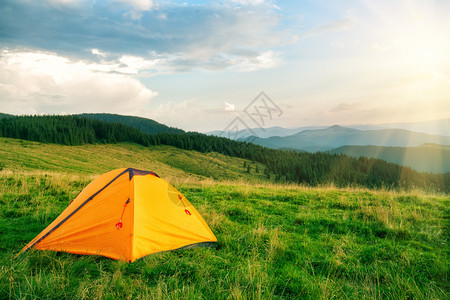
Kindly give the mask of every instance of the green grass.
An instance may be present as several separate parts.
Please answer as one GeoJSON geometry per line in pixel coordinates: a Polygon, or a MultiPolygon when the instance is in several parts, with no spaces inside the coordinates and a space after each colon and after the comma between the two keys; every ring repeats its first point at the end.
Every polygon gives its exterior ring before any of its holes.
{"type": "Polygon", "coordinates": [[[89,299],[95,298],[116,299],[154,298],[159,299],[223,299],[300,298],[319,299],[342,298],[388,298],[447,299],[449,290],[448,277],[450,200],[448,195],[427,194],[420,191],[408,192],[375,191],[364,189],[339,189],[332,187],[313,188],[265,183],[258,175],[246,174],[241,161],[214,154],[203,154],[166,147],[149,149],[132,145],[112,145],[68,147],[3,139],[0,143],[0,164],[4,169],[0,174],[0,298],[89,299]],[[16,253],[53,220],[95,175],[120,166],[133,166],[164,173],[197,208],[218,238],[217,248],[201,248],[160,253],[145,257],[131,264],[97,256],[85,256],[47,251],[29,251],[15,259],[16,253]],[[215,180],[207,179],[208,173],[202,173],[202,163],[213,161],[235,177],[226,176],[221,179],[222,169],[211,173],[215,180]]]}
{"type": "Polygon", "coordinates": [[[98,145],[66,146],[54,144],[50,144],[0,137],[0,168],[23,172],[59,172],[75,174],[94,174],[98,175],[116,168],[131,167],[154,171],[171,182],[178,183],[178,181],[196,181],[208,178],[219,180],[242,180],[246,182],[266,182],[263,165],[258,163],[259,173],[255,173],[256,163],[243,159],[231,157],[216,153],[202,153],[195,151],[182,150],[171,146],[153,146],[149,148],[135,144],[112,144],[98,145]],[[244,161],[252,166],[252,171],[248,174],[244,166],[244,161]]]}

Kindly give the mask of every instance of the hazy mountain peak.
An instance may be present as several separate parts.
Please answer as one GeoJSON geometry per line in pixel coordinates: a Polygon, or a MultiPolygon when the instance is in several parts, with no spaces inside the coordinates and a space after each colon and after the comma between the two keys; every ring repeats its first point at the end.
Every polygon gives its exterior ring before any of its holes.
{"type": "Polygon", "coordinates": [[[359,131],[359,130],[346,127],[339,125],[336,124],[336,125],[331,126],[325,129],[326,131],[337,132],[354,132],[359,131]]]}
{"type": "Polygon", "coordinates": [[[316,151],[324,151],[346,145],[358,145],[363,146],[367,145],[404,147],[417,146],[427,143],[433,143],[443,145],[450,145],[450,137],[446,136],[432,135],[414,132],[403,129],[361,130],[335,125],[324,129],[312,130],[306,130],[289,136],[254,139],[254,143],[272,148],[288,148],[315,152],[316,151]]]}

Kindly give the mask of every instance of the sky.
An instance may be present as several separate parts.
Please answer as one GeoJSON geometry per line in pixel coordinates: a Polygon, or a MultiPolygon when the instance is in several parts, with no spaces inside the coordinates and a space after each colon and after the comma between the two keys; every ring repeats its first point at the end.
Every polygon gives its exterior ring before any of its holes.
{"type": "Polygon", "coordinates": [[[289,127],[320,125],[374,124],[421,121],[450,118],[450,1],[396,0],[289,1],[279,0],[166,1],[152,0],[1,0],[0,5],[0,112],[14,114],[64,114],[104,112],[145,117],[175,127],[203,132],[230,128],[234,126],[251,128],[276,126],[289,127]]]}

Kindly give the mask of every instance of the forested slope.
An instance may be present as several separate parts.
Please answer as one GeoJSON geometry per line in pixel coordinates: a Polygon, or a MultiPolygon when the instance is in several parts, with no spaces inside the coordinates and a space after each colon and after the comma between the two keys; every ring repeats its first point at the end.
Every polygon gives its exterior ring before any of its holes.
{"type": "Polygon", "coordinates": [[[210,136],[198,133],[168,133],[146,134],[135,128],[130,127],[120,123],[109,123],[77,116],[23,116],[11,118],[0,119],[0,136],[50,143],[57,143],[67,145],[77,145],[99,143],[133,142],[144,146],[161,145],[168,145],[188,150],[195,150],[201,152],[216,152],[230,156],[248,159],[264,164],[267,168],[263,171],[268,177],[275,176],[276,180],[313,185],[333,183],[338,186],[358,185],[373,188],[413,188],[417,187],[430,190],[449,192],[450,182],[450,174],[437,174],[419,173],[407,167],[403,167],[377,159],[370,159],[362,157],[357,159],[344,155],[321,153],[299,153],[292,151],[276,150],[244,142],[233,141],[225,138],[210,136]]]}
{"type": "Polygon", "coordinates": [[[121,123],[128,126],[138,129],[144,133],[153,134],[165,132],[174,133],[183,133],[184,131],[180,129],[167,126],[150,119],[140,117],[132,116],[127,116],[115,114],[99,113],[87,113],[78,115],[79,116],[91,119],[98,120],[111,123],[121,123]]]}

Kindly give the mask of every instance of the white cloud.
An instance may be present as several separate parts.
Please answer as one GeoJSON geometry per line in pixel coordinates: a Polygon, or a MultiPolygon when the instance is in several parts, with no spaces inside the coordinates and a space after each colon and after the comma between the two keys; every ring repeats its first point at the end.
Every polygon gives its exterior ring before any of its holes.
{"type": "Polygon", "coordinates": [[[50,53],[40,52],[16,52],[4,50],[0,54],[0,106],[3,112],[18,114],[50,113],[109,112],[128,114],[137,113],[148,105],[150,100],[158,94],[147,88],[138,80],[130,76],[115,72],[116,69],[120,70],[120,64],[100,64],[81,61],[72,61],[67,58],[50,53]]]}
{"type": "Polygon", "coordinates": [[[113,2],[119,3],[122,4],[129,5],[136,9],[143,11],[148,11],[152,9],[154,5],[153,2],[153,0],[114,0],[113,2]]]}
{"type": "Polygon", "coordinates": [[[185,72],[195,69],[220,70],[235,66],[241,61],[244,65],[243,69],[256,69],[273,65],[265,55],[275,53],[279,48],[292,43],[294,39],[292,33],[282,27],[281,19],[284,15],[272,6],[271,1],[249,0],[230,5],[230,0],[218,3],[212,2],[195,5],[164,2],[160,4],[147,0],[121,0],[101,1],[81,0],[77,1],[45,0],[47,2],[22,0],[16,3],[17,9],[11,10],[4,18],[0,18],[0,28],[9,35],[4,44],[12,49],[20,47],[39,49],[60,53],[69,53],[70,57],[95,60],[110,59],[126,55],[151,60],[156,57],[163,57],[156,63],[161,67],[165,65],[173,71],[185,72]],[[236,49],[247,53],[241,58],[236,49]],[[248,53],[253,53],[252,61],[248,62],[248,53]],[[22,22],[16,22],[19,18],[22,22]]]}
{"type": "MultiPolygon", "coordinates": [[[[54,53],[25,50],[21,51],[1,50],[0,55],[0,106],[3,113],[21,114],[99,112],[111,112],[140,115],[151,117],[166,121],[171,125],[182,127],[186,119],[187,112],[191,112],[189,119],[203,120],[208,118],[207,108],[191,101],[178,104],[170,102],[162,105],[152,113],[147,108],[151,99],[158,94],[142,84],[136,76],[146,76],[146,70],[152,70],[149,74],[178,72],[181,56],[159,56],[155,54],[156,59],[147,59],[137,56],[125,55],[113,60],[109,55],[98,49],[91,49],[92,54],[101,57],[101,62],[93,62],[78,60],[72,60],[54,53]],[[204,119],[195,117],[202,114],[204,119]]],[[[279,63],[278,54],[272,51],[268,51],[252,56],[231,56],[223,59],[223,63],[229,65],[232,70],[244,72],[273,67],[279,63]]],[[[185,62],[187,70],[204,66],[203,62],[194,60],[185,62]]],[[[202,121],[200,121],[187,128],[201,128],[202,121]]],[[[211,70],[216,67],[211,64],[211,70]]],[[[211,123],[215,121],[212,116],[211,123]]]]}
{"type": "Polygon", "coordinates": [[[47,2],[54,4],[66,4],[64,5],[71,4],[76,4],[78,2],[82,2],[78,0],[47,0],[47,2]]]}
{"type": "Polygon", "coordinates": [[[379,52],[377,53],[388,51],[390,47],[384,44],[373,43],[370,47],[370,50],[374,52],[379,52]]]}
{"type": "Polygon", "coordinates": [[[107,55],[101,52],[97,49],[91,49],[91,53],[94,55],[98,55],[99,56],[104,57],[107,55]]]}
{"type": "MultiPolygon", "coordinates": [[[[155,6],[153,0],[110,0],[105,2],[107,3],[103,3],[103,7],[104,6],[114,7],[121,6],[128,10],[123,14],[135,20],[142,18],[142,12],[150,11],[155,6]]],[[[44,0],[48,3],[54,6],[58,6],[62,7],[66,6],[77,7],[91,7],[95,5],[95,1],[83,0],[44,0]]]]}
{"type": "Polygon", "coordinates": [[[234,3],[241,5],[260,5],[265,3],[267,1],[263,0],[230,0],[234,3]]]}
{"type": "MultiPolygon", "coordinates": [[[[184,54],[172,55],[152,54],[156,58],[150,59],[146,59],[142,57],[136,56],[125,55],[121,57],[116,61],[111,61],[110,64],[118,64],[112,69],[116,72],[127,74],[141,75],[145,74],[145,70],[151,69],[154,74],[166,74],[182,72],[189,72],[201,69],[217,71],[218,70],[229,69],[233,71],[242,72],[247,72],[277,67],[282,63],[281,53],[270,50],[259,53],[256,50],[249,55],[239,52],[234,52],[219,54],[207,59],[186,57],[184,54]]],[[[111,69],[111,66],[106,67],[111,69]]]]}
{"type": "Polygon", "coordinates": [[[225,108],[224,106],[225,111],[234,111],[235,109],[235,105],[227,102],[224,102],[225,108]]]}
{"type": "Polygon", "coordinates": [[[162,13],[158,15],[157,14],[157,19],[166,21],[167,19],[167,14],[163,13],[162,13]]]}
{"type": "Polygon", "coordinates": [[[271,50],[261,53],[254,57],[239,57],[233,61],[234,68],[239,71],[253,71],[263,69],[273,68],[280,65],[282,61],[280,54],[274,51],[271,50]]]}
{"type": "Polygon", "coordinates": [[[144,70],[157,67],[159,63],[163,61],[162,59],[148,60],[145,59],[141,57],[127,55],[123,55],[125,56],[120,57],[118,61],[120,62],[120,66],[119,67],[115,69],[115,71],[127,74],[137,74],[142,70],[144,70]]]}
{"type": "Polygon", "coordinates": [[[353,27],[357,24],[358,19],[356,17],[352,11],[346,13],[348,14],[342,19],[338,20],[313,28],[305,33],[301,38],[302,39],[308,38],[330,32],[334,32],[347,30],[353,27]]]}
{"type": "Polygon", "coordinates": [[[133,20],[138,20],[142,18],[143,14],[143,12],[149,11],[153,8],[154,4],[153,5],[153,0],[113,0],[114,5],[115,4],[121,4],[126,6],[130,6],[131,8],[128,12],[124,13],[124,16],[131,18],[133,20]]]}

